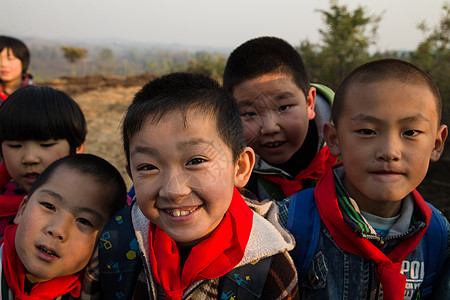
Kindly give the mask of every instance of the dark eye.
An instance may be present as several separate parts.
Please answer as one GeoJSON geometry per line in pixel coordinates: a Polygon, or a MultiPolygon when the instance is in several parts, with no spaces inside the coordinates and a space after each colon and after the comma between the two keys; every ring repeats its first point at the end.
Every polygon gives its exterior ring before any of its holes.
{"type": "Polygon", "coordinates": [[[48,148],[53,146],[57,143],[43,143],[39,146],[46,148],[48,148]]]}
{"type": "Polygon", "coordinates": [[[257,116],[256,115],[256,113],[254,112],[245,112],[241,114],[241,117],[249,118],[257,116]]]}
{"type": "Polygon", "coordinates": [[[149,171],[158,169],[153,165],[149,164],[144,164],[137,167],[138,172],[139,171],[149,171]]]}
{"type": "Polygon", "coordinates": [[[54,205],[51,204],[47,202],[41,202],[41,205],[47,209],[50,210],[54,211],[56,210],[54,205]]]}
{"type": "Polygon", "coordinates": [[[8,148],[17,149],[15,148],[20,148],[23,146],[20,144],[8,144],[8,146],[7,144],[8,148]]]}
{"type": "Polygon", "coordinates": [[[77,221],[78,222],[84,225],[88,226],[93,227],[92,223],[88,220],[84,218],[78,218],[77,221]]]}
{"type": "Polygon", "coordinates": [[[374,135],[376,134],[375,131],[374,131],[370,129],[361,129],[357,131],[359,132],[359,133],[363,135],[374,135]]]}
{"type": "Polygon", "coordinates": [[[289,110],[289,108],[292,106],[290,105],[283,105],[279,107],[278,110],[279,112],[283,112],[289,110]]]}
{"type": "Polygon", "coordinates": [[[416,136],[421,133],[419,132],[421,131],[413,130],[408,130],[404,132],[404,135],[409,136],[411,137],[416,136]]]}
{"type": "Polygon", "coordinates": [[[206,160],[202,158],[194,158],[190,160],[187,164],[188,165],[195,165],[200,164],[206,162],[206,160]]]}

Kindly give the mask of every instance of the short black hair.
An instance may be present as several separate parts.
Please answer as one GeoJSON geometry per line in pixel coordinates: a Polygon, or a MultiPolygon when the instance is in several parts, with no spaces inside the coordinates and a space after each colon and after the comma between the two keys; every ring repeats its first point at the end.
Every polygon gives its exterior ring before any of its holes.
{"type": "Polygon", "coordinates": [[[308,73],[299,52],[287,42],[282,39],[275,37],[264,36],[246,41],[234,50],[232,52],[227,60],[223,76],[223,85],[226,90],[233,93],[235,87],[245,81],[268,74],[272,74],[277,73],[291,76],[295,84],[302,90],[306,97],[308,96],[310,85],[308,73]]]}
{"type": "Polygon", "coordinates": [[[33,140],[66,139],[70,146],[72,155],[84,142],[87,132],[87,127],[84,115],[78,104],[69,96],[63,92],[50,87],[38,86],[28,86],[17,90],[10,95],[0,106],[0,143],[6,140],[14,140],[18,141],[33,140]]]}
{"type": "Polygon", "coordinates": [[[388,80],[398,81],[404,83],[422,85],[428,88],[434,96],[436,104],[436,110],[438,118],[438,125],[440,124],[442,111],[442,100],[438,88],[430,76],[425,72],[416,66],[408,62],[398,59],[389,58],[371,61],[356,68],[345,77],[339,85],[335,94],[332,109],[332,118],[335,125],[338,126],[340,116],[343,112],[348,91],[352,85],[363,83],[370,83],[388,80]]]}
{"type": "Polygon", "coordinates": [[[21,60],[22,64],[22,74],[26,74],[29,64],[30,58],[30,54],[28,49],[26,45],[21,41],[15,38],[7,36],[0,36],[0,53],[4,49],[10,49],[14,55],[16,57],[21,60]]]}
{"type": "Polygon", "coordinates": [[[107,206],[111,209],[109,214],[112,215],[127,205],[127,191],[125,183],[121,174],[114,166],[104,159],[92,154],[76,154],[66,156],[57,160],[48,166],[32,186],[27,197],[30,198],[36,190],[49,181],[58,169],[67,168],[77,171],[83,175],[87,175],[92,177],[93,181],[102,184],[106,186],[104,193],[109,195],[110,205],[107,206]]]}
{"type": "Polygon", "coordinates": [[[215,119],[218,132],[221,138],[230,148],[232,152],[234,161],[236,161],[245,146],[245,142],[239,110],[236,102],[234,98],[220,86],[218,82],[210,78],[200,74],[182,73],[171,73],[155,79],[145,84],[141,90],[137,92],[131,104],[128,109],[123,122],[123,144],[128,163],[130,157],[129,147],[130,141],[136,133],[140,131],[147,118],[151,115],[151,122],[157,123],[163,117],[170,112],[175,111],[179,111],[185,119],[179,122],[185,122],[186,112],[195,109],[208,114],[215,119]]]}

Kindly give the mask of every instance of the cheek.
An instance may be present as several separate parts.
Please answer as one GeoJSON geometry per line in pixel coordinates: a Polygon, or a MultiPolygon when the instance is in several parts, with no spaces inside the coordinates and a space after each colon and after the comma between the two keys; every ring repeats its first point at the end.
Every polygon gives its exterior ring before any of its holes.
{"type": "Polygon", "coordinates": [[[159,211],[157,210],[155,206],[156,202],[152,200],[147,200],[150,199],[141,193],[136,193],[136,200],[140,210],[145,216],[145,217],[153,222],[158,219],[159,215],[159,211]]]}
{"type": "Polygon", "coordinates": [[[97,233],[86,236],[82,236],[75,238],[75,242],[71,248],[72,254],[73,259],[74,257],[74,266],[78,266],[78,268],[84,268],[89,261],[94,251],[98,241],[98,234],[97,233]]]}
{"type": "Polygon", "coordinates": [[[307,134],[308,129],[309,125],[309,120],[302,118],[304,119],[297,117],[291,117],[289,118],[284,118],[281,124],[280,123],[281,126],[288,136],[290,140],[296,140],[300,143],[302,144],[307,134]]]}
{"type": "Polygon", "coordinates": [[[243,130],[245,139],[247,144],[251,144],[250,143],[255,141],[257,138],[260,132],[260,126],[256,123],[258,122],[243,122],[243,130]]]}

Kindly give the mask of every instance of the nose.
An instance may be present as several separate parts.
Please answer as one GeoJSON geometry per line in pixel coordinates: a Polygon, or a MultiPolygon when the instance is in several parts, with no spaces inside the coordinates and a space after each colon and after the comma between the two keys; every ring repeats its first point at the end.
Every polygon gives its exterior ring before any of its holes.
{"type": "Polygon", "coordinates": [[[269,110],[259,116],[260,120],[261,132],[261,134],[269,135],[272,134],[277,133],[280,131],[280,127],[278,121],[279,118],[277,113],[273,111],[269,110]]]}
{"type": "Polygon", "coordinates": [[[180,201],[191,193],[191,190],[189,185],[190,177],[193,175],[190,175],[185,172],[168,172],[167,176],[164,176],[164,182],[159,192],[159,196],[168,199],[174,203],[180,202],[180,201]]]}
{"type": "Polygon", "coordinates": [[[378,160],[382,160],[387,162],[394,161],[399,161],[401,157],[401,145],[400,138],[402,137],[399,137],[394,134],[386,136],[384,139],[380,139],[380,143],[379,148],[377,154],[377,158],[378,160]]]}
{"type": "Polygon", "coordinates": [[[24,149],[22,157],[22,163],[25,164],[38,164],[40,161],[38,149],[36,149],[33,147],[24,147],[24,149]]]}
{"type": "Polygon", "coordinates": [[[70,218],[66,216],[62,216],[60,213],[59,215],[54,217],[50,222],[46,228],[45,230],[47,235],[59,240],[59,241],[64,242],[68,240],[69,236],[69,229],[71,222],[70,218]]]}

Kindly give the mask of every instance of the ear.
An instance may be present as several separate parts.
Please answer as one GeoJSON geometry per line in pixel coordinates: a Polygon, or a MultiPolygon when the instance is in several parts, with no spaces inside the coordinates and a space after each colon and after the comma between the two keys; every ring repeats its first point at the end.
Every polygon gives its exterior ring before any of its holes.
{"type": "Polygon", "coordinates": [[[250,177],[255,161],[255,154],[253,149],[249,147],[245,147],[239,157],[236,163],[235,170],[236,168],[235,177],[235,186],[239,188],[243,188],[247,183],[250,177]]]}
{"type": "Polygon", "coordinates": [[[328,122],[324,124],[323,131],[324,137],[326,141],[327,146],[329,149],[331,154],[335,156],[339,156],[341,154],[340,150],[339,141],[337,135],[337,131],[335,126],[328,122]]]}
{"type": "Polygon", "coordinates": [[[85,151],[85,142],[83,142],[80,146],[76,148],[76,152],[77,154],[84,153],[85,151]]]}
{"type": "Polygon", "coordinates": [[[125,167],[126,169],[126,171],[131,180],[133,179],[132,176],[130,169],[130,167],[128,163],[127,163],[125,167]]]}
{"type": "Polygon", "coordinates": [[[316,89],[315,87],[311,87],[308,94],[306,101],[307,101],[308,119],[310,120],[314,119],[315,115],[315,105],[316,93],[316,89]]]}
{"type": "Polygon", "coordinates": [[[430,159],[431,162],[437,162],[442,154],[444,150],[444,146],[446,139],[448,135],[448,129],[446,125],[441,125],[436,134],[436,137],[434,147],[431,154],[430,159]]]}
{"type": "Polygon", "coordinates": [[[17,213],[14,219],[14,223],[17,224],[19,224],[21,219],[26,206],[28,202],[28,196],[25,196],[20,205],[17,213]]]}

